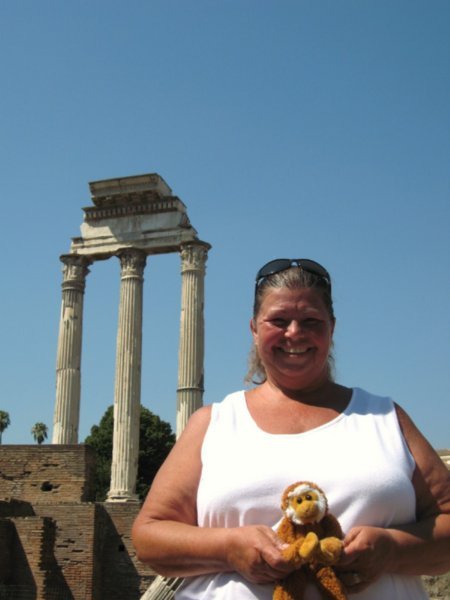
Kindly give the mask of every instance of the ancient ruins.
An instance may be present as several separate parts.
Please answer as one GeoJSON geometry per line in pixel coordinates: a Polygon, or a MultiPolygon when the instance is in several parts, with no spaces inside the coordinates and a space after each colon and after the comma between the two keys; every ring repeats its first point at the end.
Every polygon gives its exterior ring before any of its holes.
{"type": "Polygon", "coordinates": [[[81,229],[81,236],[73,239],[69,254],[61,256],[63,267],[62,300],[57,356],[56,399],[52,443],[57,444],[78,444],[83,313],[83,299],[89,266],[95,261],[116,257],[120,260],[121,282],[116,357],[113,454],[112,475],[108,501],[137,501],[134,489],[136,480],[139,428],[143,300],[143,278],[148,256],[179,251],[181,259],[182,290],[177,401],[177,434],[181,432],[192,412],[202,404],[203,388],[204,328],[203,314],[205,264],[210,245],[197,239],[197,231],[191,225],[183,201],[171,194],[171,190],[158,174],[150,174],[90,183],[93,206],[84,209],[85,217],[81,229]]]}
{"type": "Polygon", "coordinates": [[[203,391],[204,329],[204,280],[209,244],[200,240],[188,217],[186,207],[158,174],[147,174],[90,183],[92,206],[85,207],[80,236],[72,239],[69,253],[61,256],[63,274],[61,311],[57,351],[56,392],[52,446],[2,446],[0,457],[0,598],[24,600],[139,600],[156,575],[136,560],[130,539],[131,525],[140,507],[135,491],[138,457],[142,346],[143,282],[146,263],[157,254],[179,252],[182,278],[176,419],[177,435],[181,432],[193,411],[202,405],[203,391]],[[120,266],[120,294],[116,354],[112,472],[109,492],[106,503],[94,502],[94,458],[91,449],[78,443],[78,435],[81,394],[81,367],[84,295],[89,268],[94,262],[118,258],[120,266]]]}

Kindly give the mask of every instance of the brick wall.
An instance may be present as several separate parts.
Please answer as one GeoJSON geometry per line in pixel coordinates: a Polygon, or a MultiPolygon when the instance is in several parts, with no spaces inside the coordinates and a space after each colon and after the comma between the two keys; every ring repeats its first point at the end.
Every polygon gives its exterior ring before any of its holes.
{"type": "Polygon", "coordinates": [[[110,600],[122,600],[132,598],[140,598],[152,581],[155,574],[151,569],[138,562],[131,540],[131,527],[140,507],[136,504],[118,503],[104,503],[104,545],[102,553],[102,586],[104,597],[110,600]],[[114,565],[115,571],[111,572],[111,565],[114,565]]]}
{"type": "Polygon", "coordinates": [[[93,598],[94,544],[96,529],[96,507],[94,503],[34,504],[34,510],[39,517],[52,520],[53,528],[48,528],[46,540],[50,549],[46,556],[48,576],[46,583],[46,589],[49,594],[56,589],[70,591],[74,600],[83,600],[93,598]]]}
{"type": "Polygon", "coordinates": [[[42,600],[138,600],[155,576],[149,568],[138,563],[130,539],[132,524],[140,506],[133,503],[91,503],[94,496],[94,458],[92,450],[85,446],[11,446],[1,445],[0,450],[0,597],[4,591],[6,597],[42,600]]]}
{"type": "Polygon", "coordinates": [[[0,499],[17,499],[35,504],[40,503],[79,502],[94,500],[94,482],[95,456],[93,450],[89,446],[78,445],[2,445],[0,449],[0,499]]]}
{"type": "Polygon", "coordinates": [[[12,555],[11,550],[15,534],[14,527],[12,523],[8,520],[0,517],[0,582],[2,582],[10,580],[12,571],[12,555]]]}
{"type": "Polygon", "coordinates": [[[11,580],[14,584],[23,586],[36,591],[38,597],[43,597],[45,588],[46,572],[46,549],[48,553],[48,543],[46,540],[47,529],[53,525],[47,518],[35,517],[15,517],[11,519],[15,529],[15,534],[14,542],[12,546],[12,575],[11,580]]]}

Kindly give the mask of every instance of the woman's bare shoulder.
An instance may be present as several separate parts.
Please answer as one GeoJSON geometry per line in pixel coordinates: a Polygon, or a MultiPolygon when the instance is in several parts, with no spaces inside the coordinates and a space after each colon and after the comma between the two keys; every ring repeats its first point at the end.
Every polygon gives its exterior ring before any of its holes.
{"type": "Polygon", "coordinates": [[[194,412],[190,417],[184,429],[180,435],[177,443],[183,443],[184,438],[189,438],[196,437],[201,435],[201,441],[208,428],[210,422],[212,409],[211,405],[205,405],[194,412]]]}

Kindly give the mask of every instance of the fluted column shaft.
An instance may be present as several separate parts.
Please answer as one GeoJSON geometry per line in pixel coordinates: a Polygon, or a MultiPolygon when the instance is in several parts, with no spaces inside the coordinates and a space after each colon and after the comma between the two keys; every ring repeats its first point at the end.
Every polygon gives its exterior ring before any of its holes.
{"type": "Polygon", "coordinates": [[[183,245],[180,250],[182,282],[180,331],[178,373],[177,408],[177,422],[176,427],[177,437],[181,434],[191,414],[202,405],[204,387],[204,286],[205,266],[210,245],[203,242],[196,242],[183,245]]]}
{"type": "Polygon", "coordinates": [[[121,283],[116,358],[113,448],[110,490],[108,494],[108,501],[138,501],[135,492],[138,462],[141,380],[142,336],[143,290],[143,276],[146,260],[146,254],[142,250],[126,249],[119,254],[121,269],[121,283]]]}
{"type": "Polygon", "coordinates": [[[63,266],[62,301],[58,342],[56,373],[56,396],[52,444],[76,444],[78,440],[78,435],[80,404],[81,372],[82,331],[83,319],[83,302],[86,276],[89,272],[88,266],[92,261],[86,257],[74,254],[60,256],[63,266]]]}

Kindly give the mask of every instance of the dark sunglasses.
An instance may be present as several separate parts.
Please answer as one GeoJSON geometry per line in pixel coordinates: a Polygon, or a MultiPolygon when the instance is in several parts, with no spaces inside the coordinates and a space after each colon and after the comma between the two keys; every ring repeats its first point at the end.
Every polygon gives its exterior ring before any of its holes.
{"type": "Polygon", "coordinates": [[[296,266],[306,271],[319,277],[324,280],[330,292],[331,292],[331,278],[327,270],[321,264],[309,259],[275,259],[265,264],[257,273],[256,277],[255,294],[263,279],[270,276],[296,266]]]}

